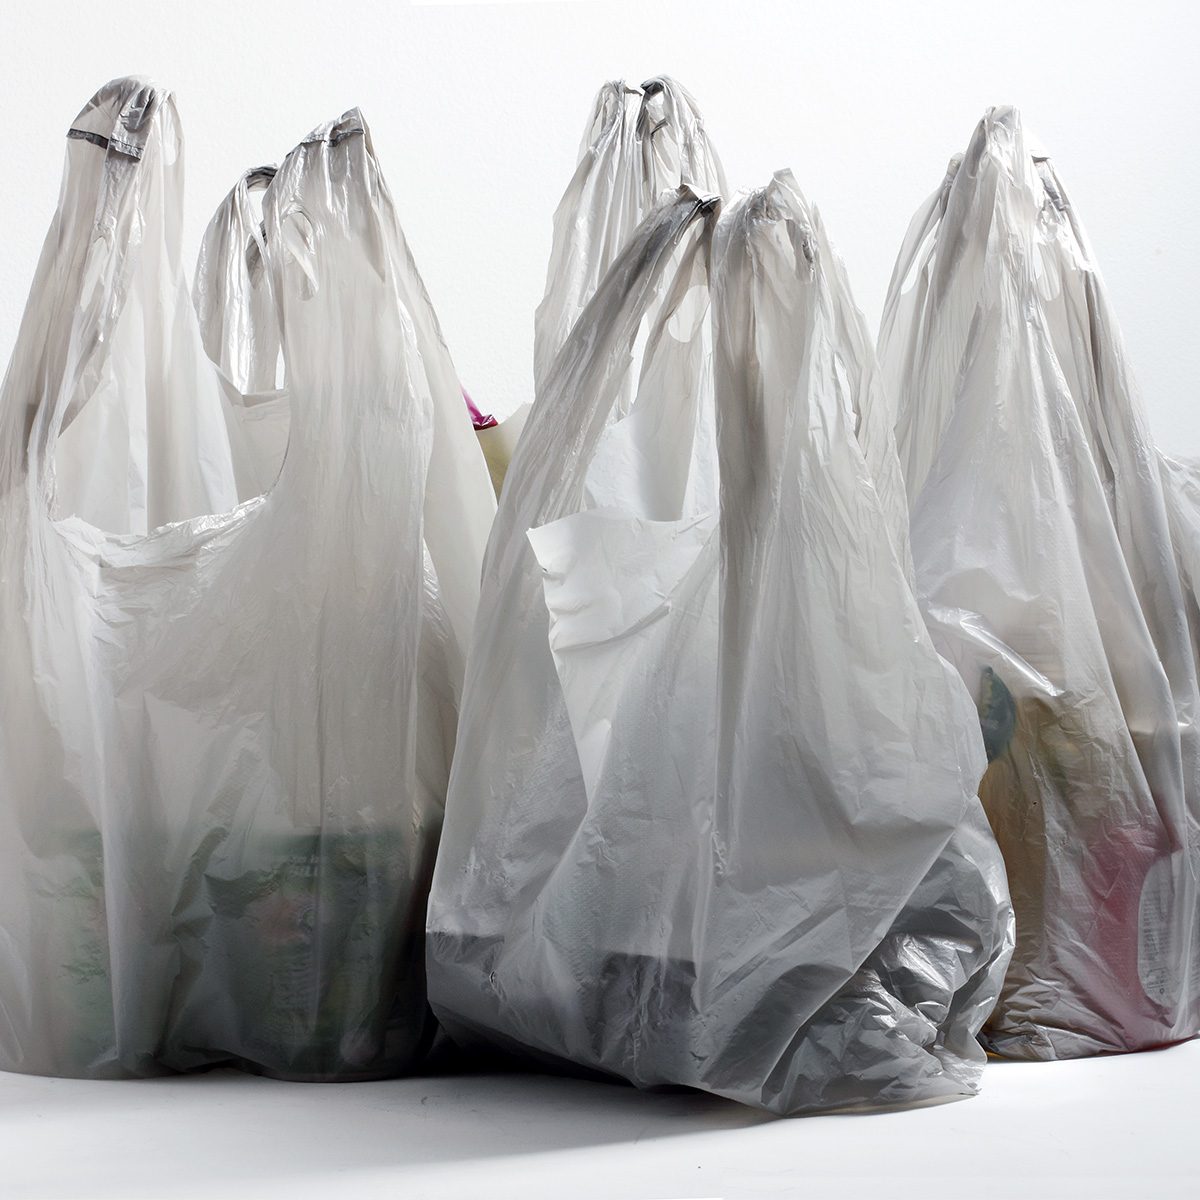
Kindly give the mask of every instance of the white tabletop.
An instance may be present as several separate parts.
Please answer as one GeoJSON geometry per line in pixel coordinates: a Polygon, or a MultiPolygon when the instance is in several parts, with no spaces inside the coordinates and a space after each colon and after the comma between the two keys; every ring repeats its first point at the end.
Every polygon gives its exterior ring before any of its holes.
{"type": "Polygon", "coordinates": [[[983,1092],[974,1099],[911,1112],[778,1120],[725,1101],[689,1093],[643,1094],[623,1086],[533,1075],[462,1074],[350,1085],[291,1084],[230,1072],[126,1083],[94,1083],[0,1074],[0,1196],[6,1200],[74,1197],[170,1200],[211,1196],[326,1200],[388,1198],[565,1200],[727,1197],[867,1197],[889,1200],[991,1197],[1161,1200],[1200,1195],[1200,1041],[1157,1053],[1056,1064],[992,1063],[985,1073],[983,1092]]]}

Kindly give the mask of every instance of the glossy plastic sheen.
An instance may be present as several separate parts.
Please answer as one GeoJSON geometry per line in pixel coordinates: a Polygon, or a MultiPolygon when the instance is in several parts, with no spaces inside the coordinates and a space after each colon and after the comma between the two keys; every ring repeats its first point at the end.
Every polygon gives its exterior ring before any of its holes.
{"type": "Polygon", "coordinates": [[[1197,1030],[1196,890],[1198,777],[1196,669],[1156,452],[1087,241],[1050,161],[1031,152],[1014,109],[993,109],[910,227],[888,295],[880,344],[912,506],[912,545],[919,597],[936,644],[955,664],[978,701],[991,760],[980,793],[1005,856],[1017,919],[1018,942],[1001,1001],[987,1028],[988,1046],[1017,1057],[1054,1058],[1152,1047],[1197,1030]]]}
{"type": "Polygon", "coordinates": [[[649,80],[639,88],[618,80],[607,83],[597,92],[580,147],[576,170],[556,210],[545,294],[535,317],[535,390],[539,392],[560,349],[603,277],[644,219],[667,193],[688,185],[701,195],[725,196],[727,187],[720,162],[707,134],[696,102],[680,84],[666,76],[649,80]]]}

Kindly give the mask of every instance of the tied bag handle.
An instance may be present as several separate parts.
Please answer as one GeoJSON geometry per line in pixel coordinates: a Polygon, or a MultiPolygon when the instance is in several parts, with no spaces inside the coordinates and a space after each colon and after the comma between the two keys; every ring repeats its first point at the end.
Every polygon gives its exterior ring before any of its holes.
{"type": "Polygon", "coordinates": [[[432,406],[414,325],[396,288],[395,265],[398,252],[384,184],[362,113],[355,108],[314,130],[285,157],[263,201],[270,286],[293,398],[287,450],[274,490],[297,488],[316,503],[312,488],[336,487],[342,471],[325,469],[329,462],[354,464],[362,439],[376,439],[379,422],[394,430],[398,417],[411,424],[423,475],[428,466],[432,434],[432,406]],[[370,328],[343,311],[342,300],[348,297],[377,323],[385,320],[395,335],[374,335],[368,350],[355,351],[356,331],[368,336],[370,328]],[[332,338],[345,338],[338,363],[320,350],[332,338]]]}
{"type": "MultiPolygon", "coordinates": [[[[609,403],[596,414],[604,426],[586,467],[585,496],[581,508],[526,532],[541,572],[531,580],[542,591],[548,618],[547,636],[588,798],[598,799],[613,737],[615,696],[624,693],[632,674],[662,650],[662,634],[669,626],[690,643],[708,627],[701,613],[716,571],[716,493],[712,401],[707,365],[711,353],[707,338],[711,238],[699,235],[680,245],[656,286],[656,301],[633,330],[645,342],[635,404],[621,421],[603,423],[616,393],[594,389],[590,394],[609,403]],[[676,607],[687,612],[663,625],[658,621],[676,607]]],[[[701,653],[692,682],[700,684],[705,670],[701,653]]]]}
{"type": "MultiPolygon", "coordinates": [[[[28,450],[30,484],[39,490],[49,511],[54,495],[54,454],[59,436],[81,412],[105,377],[103,363],[111,342],[111,335],[125,308],[142,245],[142,228],[135,215],[148,152],[170,153],[166,166],[180,162],[181,144],[172,93],[142,78],[122,77],[107,83],[88,101],[66,133],[68,140],[102,152],[104,159],[96,185],[92,237],[79,273],[62,374],[53,376],[55,393],[41,396],[30,428],[28,450]]],[[[60,204],[60,215],[72,183],[68,171],[60,204]]],[[[172,181],[178,202],[180,181],[177,170],[172,181]]]]}
{"type": "MultiPolygon", "coordinates": [[[[552,242],[543,295],[534,315],[534,388],[541,386],[579,314],[620,247],[615,245],[614,221],[619,224],[631,197],[629,170],[641,92],[619,80],[605,82],[598,91],[578,149],[575,171],[554,212],[552,242]]],[[[522,425],[527,418],[528,404],[523,409],[522,425]]]]}
{"type": "Polygon", "coordinates": [[[675,183],[724,197],[729,192],[721,163],[707,135],[699,108],[690,93],[670,76],[652,77],[642,85],[642,99],[635,128],[645,161],[645,176],[648,181],[657,175],[653,160],[656,155],[667,158],[675,183]]]}
{"type": "Polygon", "coordinates": [[[599,145],[605,140],[617,134],[619,125],[641,92],[638,88],[630,86],[622,80],[611,80],[602,85],[595,96],[591,115],[585,127],[577,155],[577,163],[583,163],[588,156],[597,153],[599,145]]]}
{"type": "Polygon", "coordinates": [[[819,209],[805,199],[790,171],[780,171],[775,178],[776,186],[788,192],[797,211],[807,218],[805,254],[822,267],[831,307],[833,349],[845,380],[847,391],[846,401],[853,417],[855,435],[883,505],[892,539],[910,582],[914,575],[908,529],[908,498],[893,431],[894,416],[885,388],[875,346],[864,317],[853,296],[844,263],[831,242],[819,209]]]}

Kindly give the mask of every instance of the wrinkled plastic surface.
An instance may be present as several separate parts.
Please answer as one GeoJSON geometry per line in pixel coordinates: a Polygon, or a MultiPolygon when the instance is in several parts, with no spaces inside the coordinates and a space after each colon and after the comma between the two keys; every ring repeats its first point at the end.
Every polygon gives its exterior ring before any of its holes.
{"type": "Polygon", "coordinates": [[[878,378],[853,356],[871,353],[837,265],[826,262],[818,223],[787,175],[735,205],[717,232],[715,299],[720,492],[692,486],[707,389],[693,372],[706,343],[709,251],[715,208],[685,189],[647,219],[607,274],[555,361],[512,463],[490,545],[428,922],[430,1000],[446,1028],[462,1041],[484,1039],[649,1086],[690,1085],[779,1112],[912,1102],[973,1092],[984,1059],[975,1037],[995,998],[1012,943],[1002,864],[973,789],[984,759],[966,689],[932,646],[911,590],[896,525],[872,480],[854,430],[878,378]],[[611,421],[637,346],[645,345],[629,415],[611,421]]]}
{"type": "Polygon", "coordinates": [[[1197,1029],[1196,879],[1198,805],[1195,664],[1156,455],[1121,343],[1078,220],[1048,160],[1031,152],[1014,109],[993,109],[912,223],[889,292],[879,347],[891,393],[898,402],[897,439],[912,503],[912,545],[920,600],[936,644],[957,666],[977,699],[991,763],[979,789],[1005,857],[1017,919],[1017,946],[1001,1000],[986,1030],[989,1047],[1017,1057],[1054,1058],[1149,1047],[1190,1035],[1197,1029]]]}
{"type": "MultiPolygon", "coordinates": [[[[288,156],[264,197],[265,265],[278,316],[292,415],[287,453],[274,488],[255,500],[130,536],[62,511],[64,423],[73,431],[108,388],[126,406],[208,396],[219,423],[221,393],[186,292],[171,315],[177,338],[152,341],[144,299],[125,283],[141,231],[155,227],[146,185],[179,159],[178,125],[168,93],[129,79],[106,86],[86,111],[88,136],[71,138],[64,189],[0,404],[0,1068],[110,1078],[229,1062],[300,1079],[342,1079],[396,1073],[418,1060],[433,1029],[422,978],[424,905],[451,749],[418,726],[454,686],[445,660],[454,635],[432,587],[421,535],[436,421],[418,319],[405,304],[407,258],[364,122],[357,110],[316,131],[288,156]],[[133,327],[148,349],[145,362],[113,356],[133,327]],[[77,254],[68,216],[98,213],[77,254]],[[130,111],[140,114],[138,158],[126,153],[130,111]],[[187,344],[189,355],[151,356],[187,344]]],[[[178,261],[177,231],[168,229],[166,262],[178,261]]]]}
{"type": "MultiPolygon", "coordinates": [[[[56,475],[57,514],[76,515],[115,532],[143,533],[163,523],[233,507],[237,495],[218,382],[206,368],[179,250],[183,178],[183,140],[172,96],[140,80],[116,81],[96,94],[71,124],[59,205],[45,242],[15,350],[9,378],[62,394],[61,428],[48,470],[56,475]]],[[[25,428],[18,423],[19,436],[3,448],[9,456],[23,452],[25,428]]]]}
{"type": "MultiPolygon", "coordinates": [[[[724,196],[727,188],[721,164],[708,138],[696,102],[678,82],[664,76],[651,79],[640,87],[613,80],[600,87],[581,143],[576,170],[556,210],[545,294],[535,316],[535,394],[540,394],[559,350],[607,271],[643,221],[665,194],[690,185],[698,194],[724,196]]],[[[624,408],[618,404],[615,415],[623,415],[624,408]]]]}
{"type": "MultiPolygon", "coordinates": [[[[1171,536],[1183,592],[1184,603],[1194,660],[1200,669],[1200,459],[1171,457],[1160,453],[1159,460],[1163,490],[1171,536]]],[[[1193,983],[1193,994],[1200,1007],[1200,981],[1193,983]]],[[[1200,973],[1200,962],[1193,961],[1193,973],[1200,973]]],[[[1200,1028],[1200,1015],[1195,1023],[1200,1028]]],[[[1200,960],[1200,949],[1195,956],[1200,960]]]]}
{"type": "Polygon", "coordinates": [[[1184,601],[1195,660],[1200,665],[1200,459],[1174,457],[1160,454],[1163,491],[1171,534],[1184,595],[1184,601]]]}
{"type": "MultiPolygon", "coordinates": [[[[290,413],[295,401],[280,384],[280,322],[272,299],[270,275],[262,267],[267,253],[265,227],[253,208],[252,190],[271,187],[276,169],[269,166],[247,170],[217,209],[204,235],[192,290],[207,352],[219,369],[225,401],[224,408],[241,498],[248,499],[268,489],[278,475],[286,448],[290,413]]],[[[496,507],[485,449],[476,439],[466,400],[431,302],[401,228],[385,181],[378,179],[379,254],[388,256],[391,280],[413,330],[420,357],[413,369],[423,374],[433,402],[434,430],[424,509],[427,591],[445,611],[437,620],[449,621],[450,637],[445,648],[456,701],[479,593],[479,568],[496,507]]]]}

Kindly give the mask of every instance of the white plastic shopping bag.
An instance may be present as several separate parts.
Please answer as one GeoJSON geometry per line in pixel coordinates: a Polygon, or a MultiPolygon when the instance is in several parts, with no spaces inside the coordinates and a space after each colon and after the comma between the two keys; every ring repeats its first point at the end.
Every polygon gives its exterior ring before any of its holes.
{"type": "Polygon", "coordinates": [[[825,262],[819,224],[786,175],[736,204],[717,232],[715,302],[721,494],[686,486],[703,446],[696,433],[711,392],[698,380],[681,396],[678,371],[704,336],[714,204],[685,189],[647,219],[609,271],[555,360],[512,464],[490,545],[428,922],[431,1004],[459,1040],[483,1039],[648,1085],[687,1084],[780,1112],[907,1102],[973,1092],[984,1057],[974,1038],[995,998],[1012,943],[1003,868],[973,789],[984,760],[969,696],[926,635],[895,529],[856,437],[856,400],[877,384],[872,367],[843,361],[871,349],[848,338],[840,270],[825,262]],[[628,416],[609,422],[638,344],[646,346],[628,416]]]}
{"type": "MultiPolygon", "coordinates": [[[[83,384],[101,379],[121,403],[126,364],[112,364],[109,329],[140,317],[138,297],[113,268],[149,221],[110,224],[108,205],[131,175],[179,152],[177,123],[168,92],[124,79],[99,92],[70,146],[63,208],[100,214],[88,257],[57,263],[57,221],[40,271],[0,406],[0,1064],[7,1069],[104,1078],[228,1062],[295,1078],[342,1079],[397,1073],[418,1060],[432,1031],[423,981],[423,905],[442,811],[416,745],[430,647],[447,642],[426,634],[429,580],[422,535],[435,417],[416,320],[403,301],[405,255],[364,121],[356,110],[314,132],[287,157],[264,197],[266,255],[292,406],[288,450],[273,488],[251,500],[132,534],[62,510],[61,489],[72,481],[60,453],[67,417],[75,430],[97,399],[83,384]],[[137,158],[127,154],[129,112],[139,113],[137,158]],[[67,305],[58,325],[43,327],[35,314],[67,305]],[[80,277],[94,290],[76,306],[80,277]]],[[[198,355],[161,361],[160,387],[147,401],[220,393],[189,302],[175,321],[198,355]]],[[[91,451],[99,460],[113,448],[98,438],[91,451]]]]}
{"type": "Polygon", "coordinates": [[[937,646],[957,665],[978,703],[990,761],[980,792],[1005,856],[1017,918],[1017,947],[1001,1000],[986,1032],[990,1048],[1019,1057],[1051,1058],[1143,1048],[1191,1035],[1197,1028],[1196,882],[1198,781],[1195,667],[1156,454],[1089,248],[1049,160],[1031,151],[1014,109],[992,109],[911,226],[892,280],[879,344],[890,390],[898,402],[897,439],[912,502],[912,546],[920,600],[937,646]]]}

